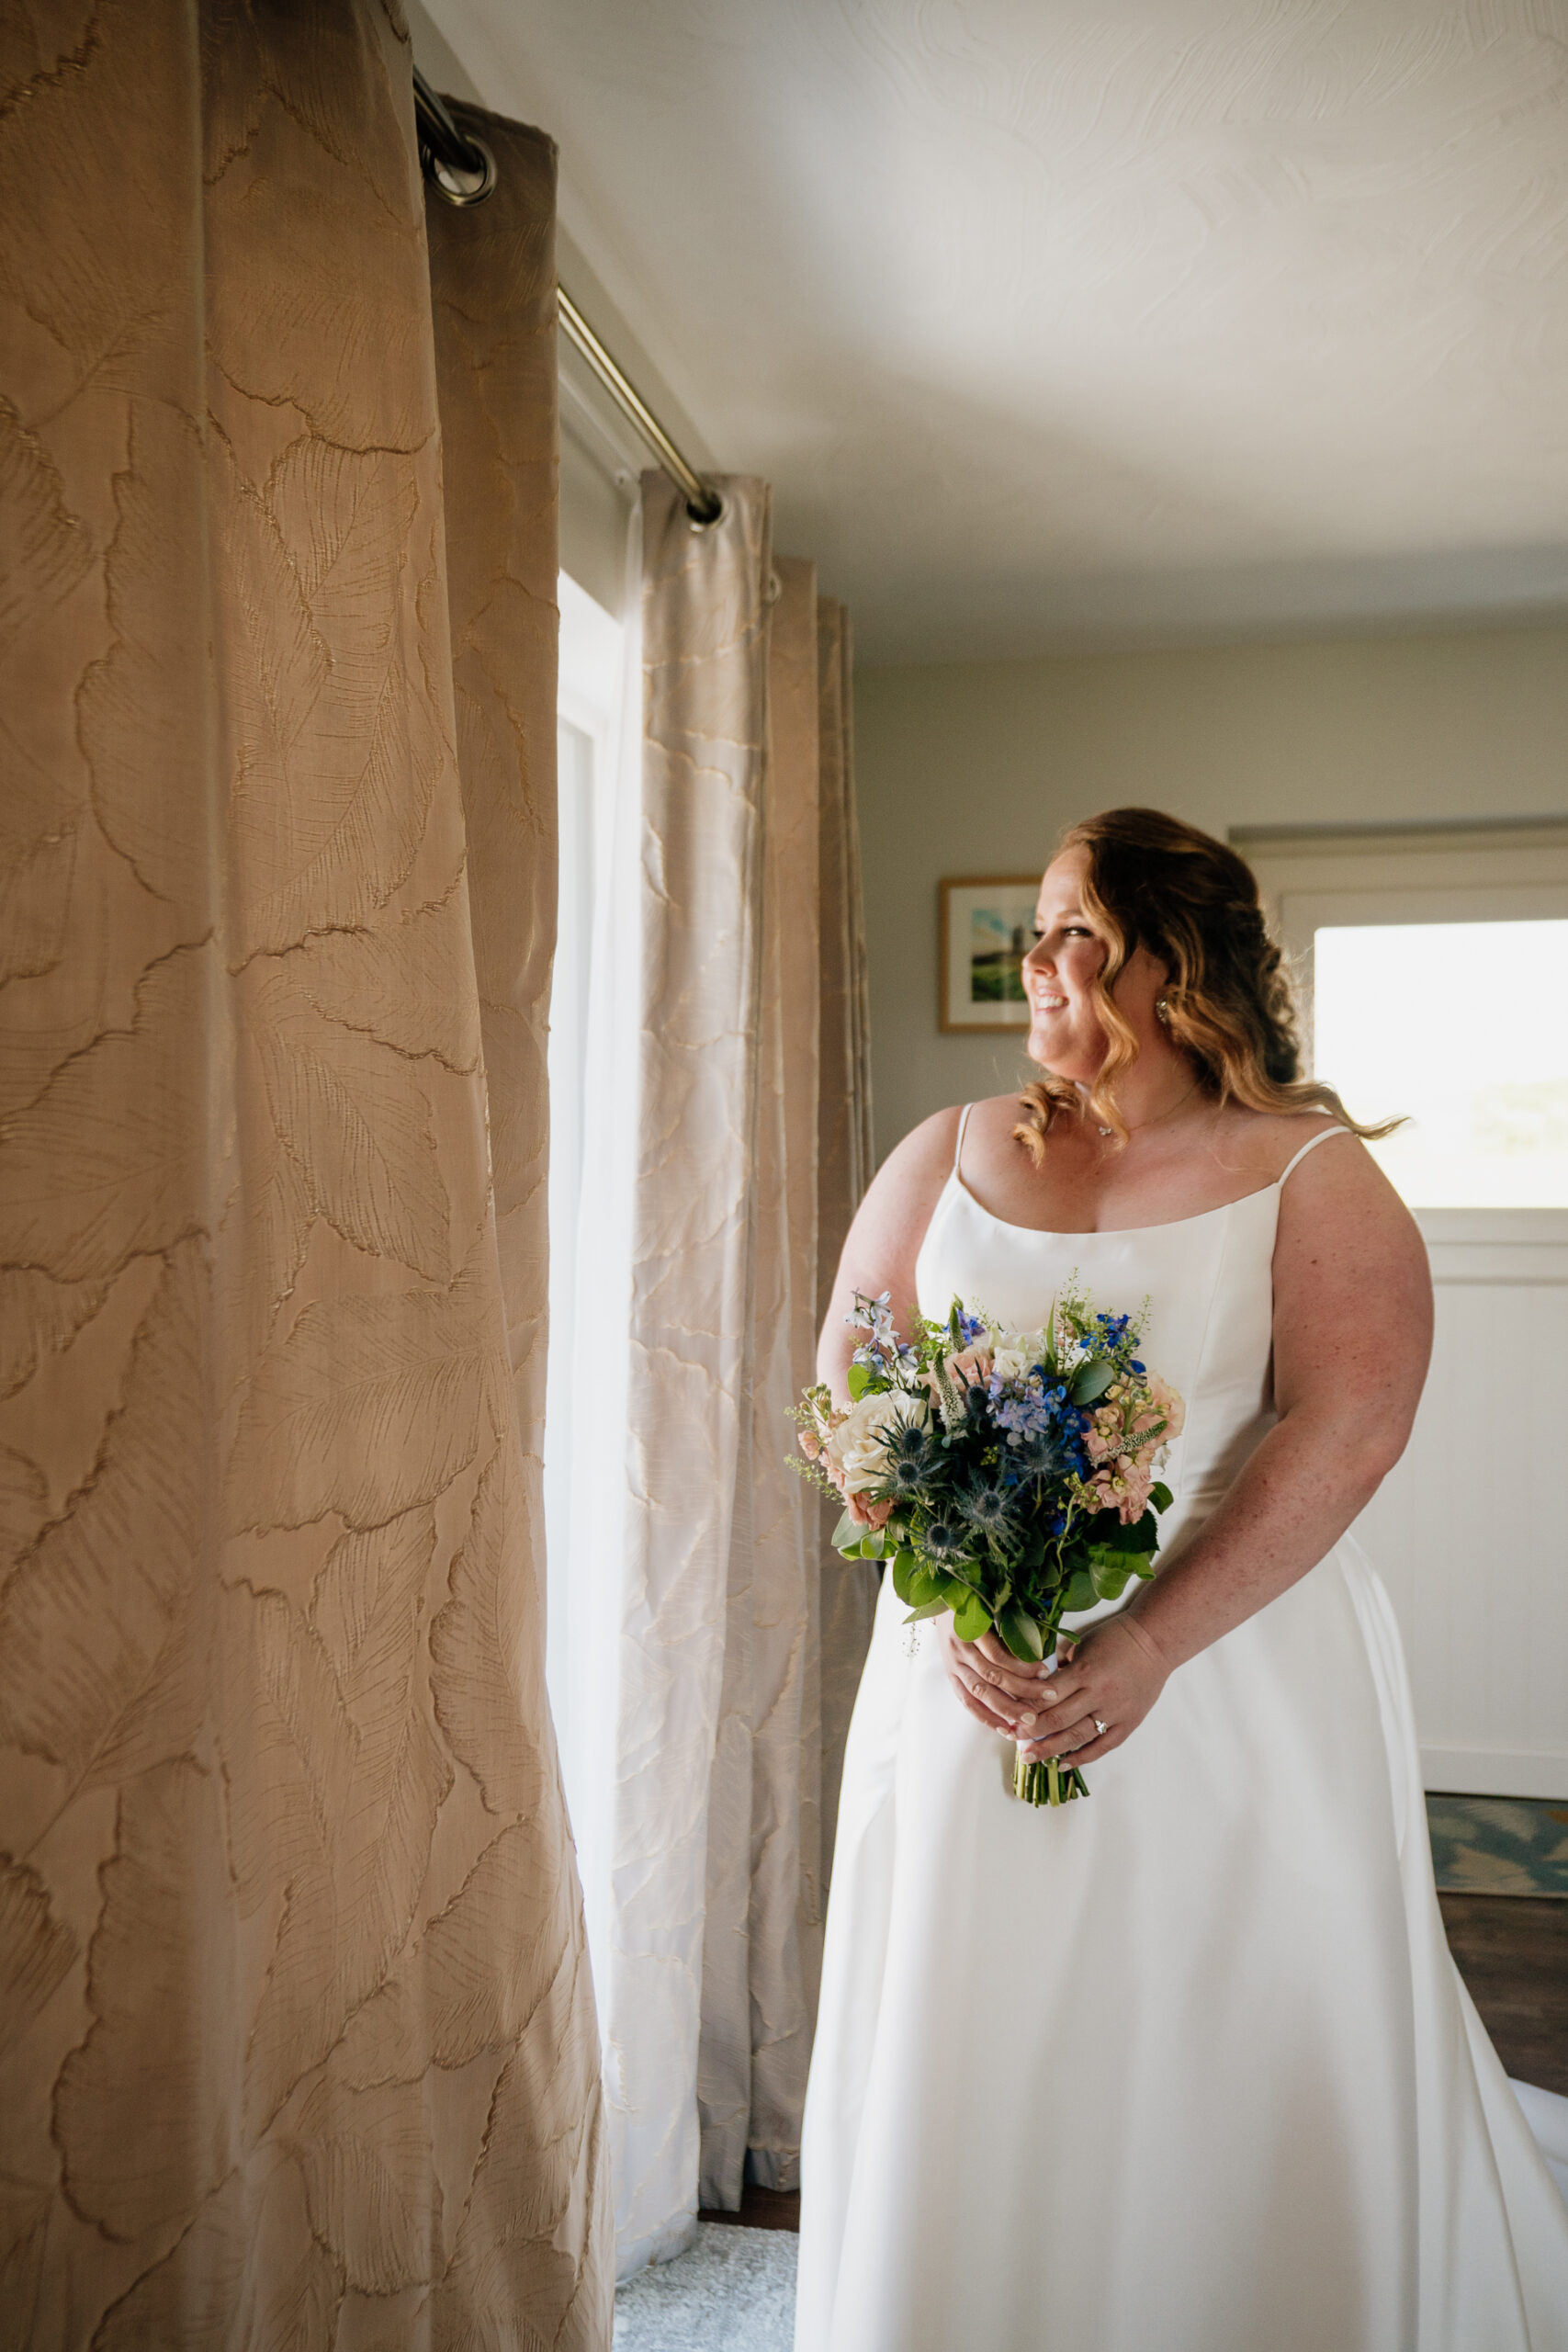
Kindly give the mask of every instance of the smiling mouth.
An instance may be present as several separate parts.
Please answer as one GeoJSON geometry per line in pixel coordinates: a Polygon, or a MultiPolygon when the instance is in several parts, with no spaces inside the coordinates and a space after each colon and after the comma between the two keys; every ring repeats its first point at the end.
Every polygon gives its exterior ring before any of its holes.
{"type": "Polygon", "coordinates": [[[1065,997],[1038,995],[1033,999],[1034,1008],[1037,1012],[1043,1012],[1065,1009],[1068,1001],[1065,997]]]}

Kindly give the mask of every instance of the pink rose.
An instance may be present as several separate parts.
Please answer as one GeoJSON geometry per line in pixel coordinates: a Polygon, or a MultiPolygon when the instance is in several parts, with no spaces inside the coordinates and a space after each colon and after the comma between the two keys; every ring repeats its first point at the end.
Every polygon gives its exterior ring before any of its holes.
{"type": "Polygon", "coordinates": [[[885,1526],[893,1508],[891,1499],[868,1504],[859,1493],[849,1493],[846,1498],[849,1514],[855,1522],[874,1532],[879,1531],[885,1526]]]}
{"type": "Polygon", "coordinates": [[[796,1437],[799,1448],[808,1460],[815,1462],[819,1458],[822,1449],[821,1441],[814,1431],[807,1430],[801,1430],[796,1437]]]}

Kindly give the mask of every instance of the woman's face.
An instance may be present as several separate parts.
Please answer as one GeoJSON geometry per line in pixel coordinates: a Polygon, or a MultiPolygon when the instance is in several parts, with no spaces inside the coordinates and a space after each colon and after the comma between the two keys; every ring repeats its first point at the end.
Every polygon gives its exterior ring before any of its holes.
{"type": "MultiPolygon", "coordinates": [[[[1088,853],[1077,849],[1060,855],[1045,871],[1037,902],[1035,944],[1023,958],[1023,975],[1032,1017],[1027,1050],[1032,1059],[1070,1081],[1091,1085],[1103,1062],[1108,1043],[1090,990],[1106,959],[1106,946],[1082,910],[1081,886],[1088,865],[1088,853]]],[[[1167,978],[1164,967],[1140,945],[1124,966],[1111,991],[1120,1012],[1131,1022],[1142,1046],[1156,1030],[1154,1003],[1167,978]]]]}

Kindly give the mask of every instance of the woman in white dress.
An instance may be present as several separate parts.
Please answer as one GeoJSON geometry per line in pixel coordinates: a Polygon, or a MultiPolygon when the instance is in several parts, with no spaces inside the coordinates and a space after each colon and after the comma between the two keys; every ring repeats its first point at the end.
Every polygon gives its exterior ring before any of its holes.
{"type": "Polygon", "coordinates": [[[1037,1328],[1069,1275],[1111,1312],[1147,1307],[1145,1355],[1186,1398],[1156,1577],[1122,1606],[1072,1621],[1081,1640],[1054,1677],[906,1616],[886,1579],[845,1758],[818,2026],[805,2121],[796,2352],[1568,2352],[1568,2215],[1450,1958],[1436,1902],[1409,1697],[1387,1595],[1347,1531],[1405,1444],[1429,1352],[1431,1288],[1416,1228],[1327,1089],[1299,1084],[1290,993],[1247,866],[1224,846],[1166,816],[1133,808],[1077,827],[1044,876],[1025,975],[1039,1086],[926,1121],[879,1171],[845,1247],[820,1371],[840,1395],[852,1339],[840,1321],[857,1290],[943,1318],[955,1294],[1009,1327],[1037,1328]],[[1010,1794],[1014,1734],[1086,1767],[1092,1794],[1055,1812],[1010,1794]]]}

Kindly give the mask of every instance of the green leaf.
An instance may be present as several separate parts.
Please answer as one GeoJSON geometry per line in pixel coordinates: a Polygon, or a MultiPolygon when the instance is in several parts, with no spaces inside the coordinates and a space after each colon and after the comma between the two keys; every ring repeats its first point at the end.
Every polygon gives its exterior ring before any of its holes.
{"type": "Polygon", "coordinates": [[[1064,1604],[1064,1613],[1077,1613],[1095,1607],[1098,1598],[1091,1575],[1089,1570],[1079,1569],[1075,1571],[1068,1584],[1064,1604]]]}
{"type": "Polygon", "coordinates": [[[861,1552],[863,1557],[873,1559],[884,1558],[887,1547],[885,1533],[881,1531],[871,1531],[862,1534],[861,1552]]]}
{"type": "Polygon", "coordinates": [[[945,1589],[949,1581],[942,1573],[923,1565],[917,1565],[908,1580],[908,1591],[900,1595],[913,1607],[922,1607],[934,1600],[946,1604],[945,1589]]]}
{"type": "Polygon", "coordinates": [[[1093,1360],[1080,1368],[1075,1376],[1069,1391],[1071,1401],[1080,1406],[1091,1403],[1104,1394],[1116,1376],[1116,1368],[1112,1360],[1107,1357],[1093,1360]]]}
{"type": "Polygon", "coordinates": [[[918,1565],[913,1551],[901,1548],[894,1557],[891,1569],[892,1582],[897,1597],[907,1605],[917,1605],[931,1595],[918,1592],[916,1589],[923,1575],[918,1565]]]}
{"type": "Polygon", "coordinates": [[[1022,1660],[1039,1662],[1044,1656],[1042,1630],[1035,1619],[1016,1601],[1009,1601],[998,1613],[997,1627],[1011,1655],[1022,1660]]]}
{"type": "Polygon", "coordinates": [[[1164,1482],[1156,1482],[1151,1488],[1150,1500],[1152,1508],[1157,1512],[1162,1512],[1169,1508],[1173,1499],[1172,1491],[1164,1482]]]}
{"type": "Polygon", "coordinates": [[[865,1395],[872,1375],[867,1366],[852,1363],[849,1367],[846,1377],[846,1387],[852,1402],[858,1402],[865,1395]]]}
{"type": "Polygon", "coordinates": [[[864,1532],[863,1523],[855,1520],[846,1508],[836,1526],[831,1540],[834,1547],[846,1555],[857,1556],[860,1540],[864,1532]]]}
{"type": "Polygon", "coordinates": [[[1096,1596],[1101,1600],[1114,1600],[1120,1598],[1133,1572],[1132,1559],[1125,1552],[1111,1547],[1096,1545],[1091,1547],[1090,1577],[1096,1596]]]}
{"type": "Polygon", "coordinates": [[[908,1624],[917,1623],[946,1613],[948,1604],[941,1599],[935,1599],[915,1607],[904,1622],[908,1624]]]}
{"type": "Polygon", "coordinates": [[[1114,1550],[1125,1553],[1153,1553],[1159,1541],[1157,1523],[1153,1511],[1146,1510],[1138,1521],[1128,1526],[1113,1520],[1103,1529],[1099,1522],[1109,1515],[1101,1512],[1094,1526],[1091,1548],[1114,1550]]]}
{"type": "Polygon", "coordinates": [[[958,1637],[966,1642],[976,1641],[990,1629],[992,1622],[990,1610],[977,1593],[966,1591],[963,1600],[953,1611],[954,1631],[958,1637]]]}

